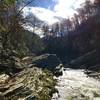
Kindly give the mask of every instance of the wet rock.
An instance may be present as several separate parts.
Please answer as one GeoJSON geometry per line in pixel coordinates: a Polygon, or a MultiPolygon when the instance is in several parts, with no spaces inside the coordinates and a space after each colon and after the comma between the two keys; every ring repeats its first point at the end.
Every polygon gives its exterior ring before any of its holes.
{"type": "Polygon", "coordinates": [[[2,84],[6,82],[9,78],[10,77],[6,74],[1,74],[0,77],[0,84],[2,84]]]}
{"type": "Polygon", "coordinates": [[[4,98],[1,92],[0,93],[0,100],[4,100],[4,98]]]}
{"type": "Polygon", "coordinates": [[[56,67],[54,73],[56,76],[61,76],[63,73],[62,74],[63,70],[63,65],[62,64],[58,64],[60,65],[56,67]]]}

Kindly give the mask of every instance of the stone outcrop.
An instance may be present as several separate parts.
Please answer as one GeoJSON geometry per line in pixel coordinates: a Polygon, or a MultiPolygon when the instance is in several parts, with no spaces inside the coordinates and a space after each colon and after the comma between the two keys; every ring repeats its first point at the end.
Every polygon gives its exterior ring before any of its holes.
{"type": "Polygon", "coordinates": [[[1,70],[0,78],[0,100],[51,100],[52,94],[55,92],[57,92],[56,88],[55,90],[56,80],[53,78],[55,73],[56,76],[58,76],[62,74],[62,66],[61,62],[57,56],[53,54],[45,54],[40,56],[35,57],[31,56],[20,59],[19,57],[15,56],[11,56],[7,58],[5,59],[7,60],[2,60],[2,62],[0,62],[0,72],[1,70]]]}
{"type": "Polygon", "coordinates": [[[18,73],[14,76],[10,78],[9,79],[8,75],[1,75],[0,79],[4,81],[0,81],[0,100],[51,100],[51,98],[52,94],[56,91],[54,87],[56,83],[56,82],[53,78],[53,74],[52,74],[48,71],[46,70],[42,71],[41,69],[34,67],[35,68],[31,68],[25,69],[22,71],[18,73]]]}

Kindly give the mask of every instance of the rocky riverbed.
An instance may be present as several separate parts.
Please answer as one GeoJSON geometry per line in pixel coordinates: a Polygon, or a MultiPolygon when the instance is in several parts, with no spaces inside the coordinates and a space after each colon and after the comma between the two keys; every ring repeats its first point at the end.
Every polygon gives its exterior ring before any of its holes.
{"type": "Polygon", "coordinates": [[[65,69],[65,71],[63,71],[63,75],[57,78],[58,83],[56,87],[58,89],[58,93],[55,93],[52,98],[52,100],[100,100],[100,81],[91,77],[88,77],[84,72],[84,70],[77,70],[69,69],[65,69]]]}

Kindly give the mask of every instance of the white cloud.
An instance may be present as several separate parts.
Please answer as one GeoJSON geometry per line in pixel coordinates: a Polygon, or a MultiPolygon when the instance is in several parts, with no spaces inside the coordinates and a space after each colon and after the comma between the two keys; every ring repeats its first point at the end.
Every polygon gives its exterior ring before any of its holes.
{"type": "Polygon", "coordinates": [[[48,24],[52,24],[59,21],[58,19],[54,17],[56,14],[54,12],[44,8],[38,7],[25,7],[23,11],[24,16],[26,16],[30,13],[32,13],[36,15],[39,19],[48,23],[48,24]]]}
{"type": "Polygon", "coordinates": [[[75,9],[80,7],[80,4],[84,2],[86,0],[53,0],[56,4],[55,3],[54,9],[52,12],[51,10],[39,7],[25,7],[23,11],[24,11],[24,14],[25,16],[28,15],[29,12],[35,14],[39,19],[48,23],[48,24],[52,24],[58,21],[58,19],[53,16],[55,16],[65,18],[72,17],[73,15],[76,11],[75,12],[74,7],[75,9]]]}
{"type": "Polygon", "coordinates": [[[57,3],[54,8],[54,10],[56,14],[57,15],[62,17],[65,18],[73,16],[74,13],[76,12],[75,9],[80,7],[80,4],[84,2],[86,0],[55,0],[56,3],[57,1],[57,3]]]}

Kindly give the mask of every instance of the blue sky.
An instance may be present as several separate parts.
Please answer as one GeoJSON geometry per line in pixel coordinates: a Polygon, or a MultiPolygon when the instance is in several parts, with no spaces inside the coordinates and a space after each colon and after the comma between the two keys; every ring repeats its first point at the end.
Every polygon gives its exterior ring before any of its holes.
{"type": "Polygon", "coordinates": [[[54,0],[33,0],[35,1],[31,3],[30,6],[40,7],[48,9],[53,10],[56,3],[54,0]]]}

